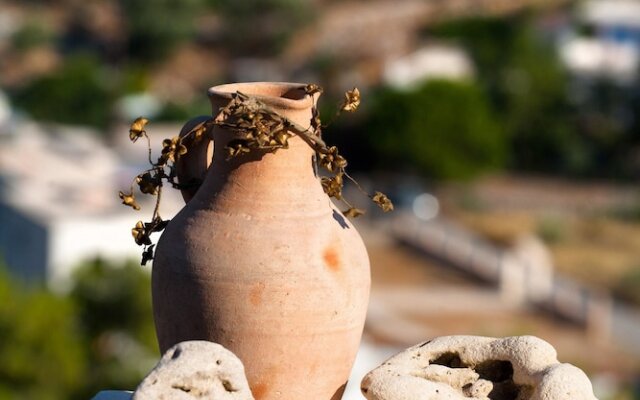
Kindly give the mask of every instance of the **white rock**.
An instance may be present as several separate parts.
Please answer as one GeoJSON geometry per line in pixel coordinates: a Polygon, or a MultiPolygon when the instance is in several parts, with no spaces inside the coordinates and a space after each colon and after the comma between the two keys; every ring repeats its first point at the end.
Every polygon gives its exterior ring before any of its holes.
{"type": "Polygon", "coordinates": [[[533,398],[540,399],[551,400],[594,399],[592,386],[590,381],[583,371],[571,364],[563,363],[551,366],[547,370],[544,377],[537,388],[533,398]]]}
{"type": "Polygon", "coordinates": [[[581,370],[569,364],[559,364],[555,349],[544,340],[531,336],[510,337],[501,339],[472,336],[450,336],[437,338],[410,348],[394,356],[365,376],[361,384],[362,392],[368,400],[569,400],[596,400],[589,379],[581,370]]]}
{"type": "Polygon", "coordinates": [[[253,400],[246,378],[242,362],[231,352],[220,345],[205,341],[190,341],[177,344],[166,352],[158,364],[147,376],[138,387],[131,400],[189,400],[200,399],[223,400],[253,400]]]}

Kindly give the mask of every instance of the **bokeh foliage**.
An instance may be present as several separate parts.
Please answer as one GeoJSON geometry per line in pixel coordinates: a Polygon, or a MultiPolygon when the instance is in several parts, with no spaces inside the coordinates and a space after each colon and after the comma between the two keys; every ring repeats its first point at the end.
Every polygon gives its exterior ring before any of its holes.
{"type": "Polygon", "coordinates": [[[0,347],[0,399],[63,399],[80,390],[83,383],[83,377],[88,366],[86,339],[83,335],[79,322],[76,318],[76,307],[70,299],[57,296],[41,289],[26,287],[11,281],[4,268],[0,272],[0,347]]]}
{"type": "Polygon", "coordinates": [[[82,266],[74,275],[74,286],[71,292],[71,298],[77,307],[77,314],[90,349],[88,356],[90,374],[86,375],[84,385],[90,395],[106,388],[133,389],[154,363],[158,350],[154,328],[151,301],[151,288],[149,276],[137,263],[131,262],[121,265],[97,259],[82,266]]]}
{"type": "Polygon", "coordinates": [[[422,174],[438,179],[466,178],[479,174],[478,173],[503,166],[506,154],[506,136],[489,108],[482,90],[476,85],[470,82],[430,81],[414,89],[406,91],[387,89],[381,91],[372,97],[371,116],[368,122],[367,130],[373,141],[374,147],[384,160],[391,160],[396,165],[417,167],[422,174]]]}
{"type": "Polygon", "coordinates": [[[474,18],[451,21],[425,30],[427,37],[458,42],[469,52],[475,64],[477,81],[485,91],[489,103],[505,132],[509,150],[507,168],[516,171],[537,172],[588,177],[613,177],[617,178],[634,176],[639,168],[630,163],[631,155],[640,145],[640,137],[637,133],[638,117],[631,118],[631,123],[621,124],[621,115],[634,115],[639,110],[637,96],[633,90],[625,89],[606,79],[586,80],[570,76],[561,65],[552,37],[538,26],[535,14],[525,13],[512,18],[474,18]]]}
{"type": "Polygon", "coordinates": [[[161,60],[165,57],[180,43],[192,37],[195,32],[194,20],[198,13],[207,3],[202,0],[120,0],[119,3],[128,28],[128,46],[127,53],[134,59],[143,63],[147,63],[161,60]]]}
{"type": "Polygon", "coordinates": [[[79,55],[69,59],[62,67],[48,75],[36,79],[14,93],[13,99],[16,106],[25,110],[34,118],[39,120],[63,123],[78,124],[100,127],[106,127],[112,112],[113,94],[113,87],[109,86],[107,72],[93,56],[79,55]]]}
{"type": "Polygon", "coordinates": [[[67,296],[56,295],[42,287],[28,286],[11,279],[4,267],[0,268],[0,375],[0,399],[50,400],[61,399],[88,399],[104,388],[133,389],[157,360],[158,354],[151,312],[149,275],[134,263],[116,264],[97,259],[80,266],[74,278],[72,292],[67,296]]]}
{"type": "Polygon", "coordinates": [[[314,19],[314,14],[311,2],[298,0],[216,0],[216,6],[225,21],[227,49],[232,53],[243,56],[255,57],[274,56],[280,53],[292,36],[296,32],[304,26],[310,25],[314,19]]]}
{"type": "MultiPolygon", "coordinates": [[[[466,90],[454,82],[449,87],[454,92],[441,95],[438,102],[415,94],[424,90],[425,83],[405,92],[381,89],[365,92],[363,107],[371,103],[369,118],[354,119],[346,131],[357,131],[359,150],[371,152],[367,157],[378,161],[377,166],[408,166],[428,178],[443,179],[468,178],[488,170],[503,169],[516,172],[558,174],[572,177],[629,179],[637,176],[640,168],[637,158],[640,148],[640,96],[636,85],[628,89],[605,79],[587,81],[568,74],[561,65],[549,27],[540,27],[541,17],[532,12],[506,18],[474,17],[425,26],[423,39],[458,43],[468,51],[476,70],[466,90]],[[388,141],[388,135],[403,134],[400,127],[407,127],[414,137],[403,140],[417,146],[399,152],[396,143],[388,141]],[[392,98],[397,103],[413,103],[403,109],[395,105],[383,110],[375,108],[392,98]],[[419,109],[443,114],[405,120],[419,109]],[[443,152],[423,152],[425,142],[430,140],[429,147],[442,146],[443,152]],[[459,110],[465,96],[477,110],[459,110]],[[388,127],[389,133],[380,133],[378,121],[388,127]],[[441,134],[448,127],[460,130],[441,134]],[[465,127],[464,117],[473,119],[465,127]],[[425,101],[426,105],[416,105],[414,101],[425,101]],[[457,108],[459,113],[447,112],[457,108]]],[[[60,46],[64,62],[59,68],[22,86],[8,88],[13,102],[38,120],[87,125],[104,128],[116,120],[114,106],[120,96],[148,91],[154,74],[179,46],[187,44],[204,52],[212,50],[226,62],[227,74],[232,60],[238,57],[273,59],[289,46],[297,33],[303,39],[308,29],[313,29],[317,6],[314,2],[289,0],[247,1],[223,0],[162,0],[151,2],[139,0],[117,2],[123,16],[123,42],[105,43],[89,28],[57,34],[33,23],[28,24],[12,38],[17,49],[25,49],[46,44],[60,46]]],[[[350,61],[334,59],[328,54],[315,54],[316,60],[301,60],[311,74],[324,79],[323,85],[330,89],[341,83],[350,61]]],[[[154,120],[182,120],[208,109],[203,95],[201,103],[184,104],[168,102],[154,120]]],[[[376,162],[358,162],[358,157],[352,157],[355,166],[370,168],[376,162]]],[[[79,24],[86,23],[79,12],[79,24]]]]}
{"type": "MultiPolygon", "coordinates": [[[[423,173],[434,178],[459,178],[474,175],[490,167],[504,167],[520,170],[534,171],[571,172],[580,169],[582,144],[572,123],[571,107],[567,98],[567,76],[561,67],[553,49],[536,35],[530,16],[524,15],[517,18],[476,18],[457,20],[429,28],[424,34],[429,38],[457,42],[469,51],[476,67],[477,87],[470,85],[465,89],[458,83],[450,83],[447,88],[441,82],[432,88],[427,84],[417,91],[395,94],[394,101],[401,106],[393,106],[386,99],[382,102],[394,110],[386,112],[379,106],[372,111],[374,126],[385,121],[375,114],[382,112],[386,119],[396,119],[386,127],[396,135],[403,135],[402,129],[410,129],[410,136],[421,136],[421,140],[408,141],[404,138],[396,142],[408,144],[404,161],[419,164],[423,173]],[[411,118],[408,109],[412,114],[425,116],[411,118]],[[394,111],[400,109],[395,117],[394,111]]],[[[393,142],[383,141],[380,146],[393,147],[393,142]]]]}

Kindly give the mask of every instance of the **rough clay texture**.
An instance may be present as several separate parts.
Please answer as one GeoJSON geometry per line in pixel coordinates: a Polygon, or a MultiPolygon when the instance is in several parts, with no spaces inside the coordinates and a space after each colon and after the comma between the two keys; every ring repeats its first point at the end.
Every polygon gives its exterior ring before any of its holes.
{"type": "Polygon", "coordinates": [[[573,365],[558,363],[556,350],[547,342],[532,336],[509,337],[501,339],[472,336],[451,336],[437,338],[410,348],[394,356],[365,376],[361,384],[362,392],[368,400],[566,400],[597,400],[593,394],[592,386],[585,373],[573,365]]]}
{"type": "Polygon", "coordinates": [[[205,341],[190,341],[180,343],[167,350],[158,364],[139,385],[131,400],[187,400],[200,399],[223,400],[254,400],[245,376],[243,364],[233,353],[218,344],[205,341]]]}
{"type": "MultiPolygon", "coordinates": [[[[289,139],[289,149],[273,152],[253,152],[227,161],[224,146],[238,137],[238,132],[217,127],[212,130],[214,156],[204,181],[193,197],[171,221],[158,241],[152,272],[152,292],[154,316],[159,343],[162,353],[180,341],[205,340],[223,345],[242,360],[252,392],[257,400],[338,400],[342,397],[361,339],[369,299],[370,277],[369,261],[364,243],[353,225],[339,211],[324,192],[312,163],[315,152],[298,135],[289,139]]],[[[301,126],[309,126],[315,99],[305,93],[303,84],[273,83],[246,83],[217,86],[209,90],[214,114],[231,99],[231,94],[237,91],[256,97],[282,115],[301,126]]],[[[202,157],[191,159],[188,152],[183,161],[196,164],[191,172],[196,176],[202,157]]]]}

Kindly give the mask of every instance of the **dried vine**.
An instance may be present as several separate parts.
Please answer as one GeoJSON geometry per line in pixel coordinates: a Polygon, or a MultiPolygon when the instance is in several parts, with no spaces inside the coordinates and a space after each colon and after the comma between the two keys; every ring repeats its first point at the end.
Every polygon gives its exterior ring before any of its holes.
{"type": "MultiPolygon", "coordinates": [[[[316,152],[316,162],[328,172],[328,176],[321,177],[323,192],[348,206],[343,212],[346,217],[354,218],[364,214],[364,210],[355,207],[343,197],[342,192],[345,179],[350,181],[385,212],[393,210],[393,205],[386,195],[380,192],[369,194],[346,172],[347,160],[341,155],[336,146],[329,146],[322,140],[321,133],[323,127],[316,105],[312,109],[312,117],[309,127],[303,127],[282,116],[262,102],[240,92],[235,92],[227,105],[221,108],[216,116],[198,124],[182,137],[178,136],[163,141],[161,154],[157,161],[153,162],[150,140],[145,130],[148,120],[141,117],[132,122],[129,132],[129,139],[134,142],[143,137],[147,140],[150,168],[137,175],[132,182],[129,192],[118,192],[123,204],[131,207],[135,210],[140,210],[134,194],[135,186],[142,193],[156,197],[155,207],[150,222],[138,221],[132,230],[132,234],[137,245],[143,246],[142,265],[153,259],[155,245],[150,238],[152,233],[164,230],[169,221],[161,218],[159,211],[163,188],[166,183],[177,189],[182,189],[195,183],[178,183],[175,163],[188,152],[188,148],[201,140],[215,125],[238,132],[237,138],[228,142],[225,148],[228,160],[257,150],[275,152],[280,149],[288,149],[288,141],[293,136],[298,136],[316,152]]],[[[355,112],[361,102],[359,90],[355,88],[346,93],[336,112],[336,118],[343,112],[355,112]]],[[[305,87],[306,95],[313,95],[322,91],[318,85],[310,84],[305,87]]]]}

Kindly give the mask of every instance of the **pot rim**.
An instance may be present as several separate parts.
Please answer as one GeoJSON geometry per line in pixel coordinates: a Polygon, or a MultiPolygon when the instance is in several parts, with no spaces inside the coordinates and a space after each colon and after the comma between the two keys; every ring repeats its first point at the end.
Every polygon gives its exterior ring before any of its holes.
{"type": "Polygon", "coordinates": [[[314,106],[314,98],[303,90],[307,85],[303,83],[281,82],[238,82],[214,86],[209,88],[207,92],[210,98],[216,97],[231,100],[232,94],[238,91],[255,98],[269,105],[277,108],[296,109],[305,109],[314,106]]]}

